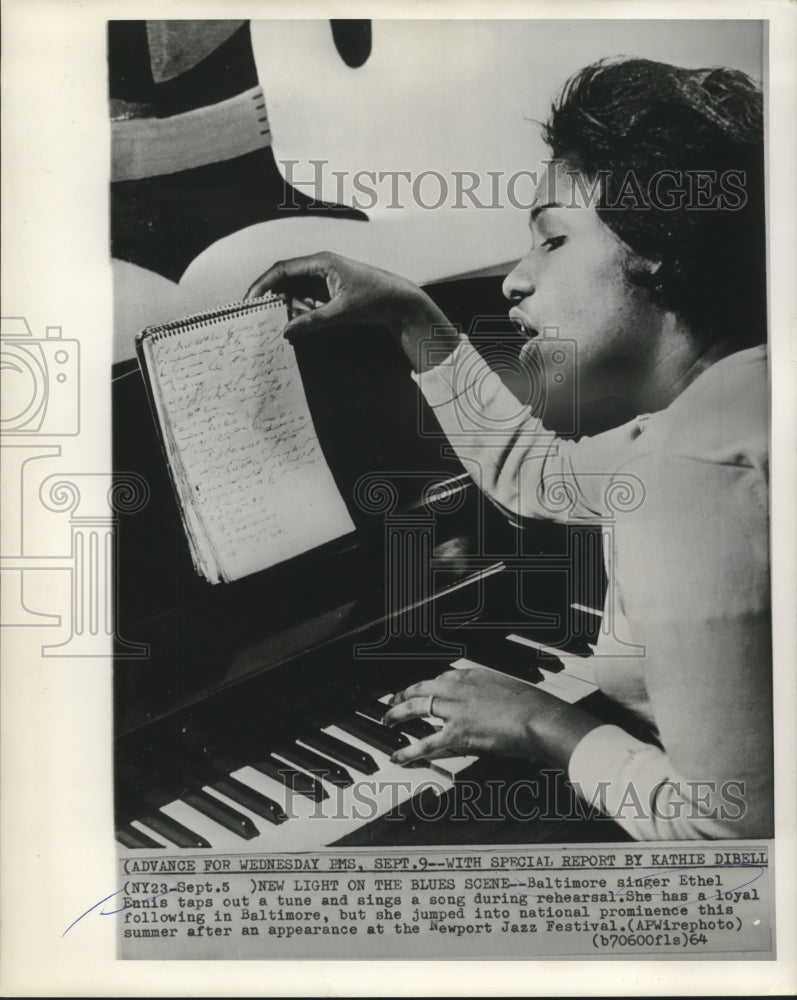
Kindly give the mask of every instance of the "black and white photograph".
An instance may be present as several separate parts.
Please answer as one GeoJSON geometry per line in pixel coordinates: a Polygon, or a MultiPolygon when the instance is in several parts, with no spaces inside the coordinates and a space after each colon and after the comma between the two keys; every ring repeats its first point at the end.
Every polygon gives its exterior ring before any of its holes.
{"type": "MultiPolygon", "coordinates": [[[[102,204],[85,288],[68,281],[71,309],[32,309],[4,292],[3,321],[3,635],[6,651],[32,645],[50,712],[63,705],[66,732],[89,723],[95,695],[70,684],[78,673],[102,689],[104,726],[90,753],[105,786],[97,820],[69,813],[72,839],[90,825],[112,873],[57,911],[61,949],[103,934],[118,967],[242,968],[256,961],[422,960],[615,961],[774,964],[788,907],[775,900],[793,866],[777,785],[795,769],[778,748],[794,663],[782,621],[783,507],[781,452],[791,432],[777,422],[783,345],[772,234],[785,220],[773,195],[773,105],[780,99],[779,38],[766,11],[717,20],[677,9],[662,17],[481,15],[344,18],[210,17],[200,4],[172,19],[111,7],[91,19],[96,60],[85,74],[106,154],[80,185],[102,204]],[[93,308],[107,325],[101,343],[69,319],[93,308]],[[97,437],[108,444],[98,463],[81,464],[76,446],[97,437]]],[[[52,810],[82,783],[61,781],[52,810]]]]}
{"type": "MultiPolygon", "coordinates": [[[[119,650],[114,670],[117,840],[127,851],[182,850],[257,854],[342,848],[771,838],[773,821],[762,22],[730,23],[718,37],[709,23],[348,22],[110,21],[108,29],[112,129],[111,242],[115,281],[114,456],[119,488],[146,490],[146,502],[120,517],[119,650]],[[471,52],[467,82],[444,53],[471,52]],[[301,87],[312,71],[323,97],[301,87]]],[[[418,906],[420,933],[440,915],[467,926],[454,895],[451,904],[418,906]]],[[[124,916],[124,942],[153,929],[133,907],[124,916]]],[[[292,913],[257,907],[249,920],[289,927],[292,913]]]]}

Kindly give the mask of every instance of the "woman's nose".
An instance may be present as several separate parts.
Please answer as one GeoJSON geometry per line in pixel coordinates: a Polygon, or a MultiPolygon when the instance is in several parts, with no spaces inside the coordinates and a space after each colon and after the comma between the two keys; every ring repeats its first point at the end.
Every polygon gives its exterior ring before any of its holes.
{"type": "Polygon", "coordinates": [[[513,301],[520,300],[534,293],[535,285],[530,255],[520,260],[513,270],[508,274],[503,283],[502,288],[503,295],[509,300],[513,301]]]}

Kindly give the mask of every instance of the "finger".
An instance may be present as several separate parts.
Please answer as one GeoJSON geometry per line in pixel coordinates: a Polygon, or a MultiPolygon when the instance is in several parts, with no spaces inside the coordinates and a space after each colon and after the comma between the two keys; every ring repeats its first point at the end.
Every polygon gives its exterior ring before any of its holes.
{"type": "MultiPolygon", "coordinates": [[[[409,719],[426,717],[429,713],[431,695],[422,697],[413,697],[390,708],[382,718],[382,724],[392,726],[409,719]]],[[[434,696],[434,704],[435,718],[444,719],[445,703],[439,696],[434,696]],[[441,706],[444,711],[441,713],[441,706]]]]}
{"type": "Polygon", "coordinates": [[[423,680],[410,685],[402,691],[398,692],[393,696],[392,705],[396,705],[411,698],[426,698],[428,703],[429,696],[439,696],[448,691],[448,683],[445,679],[454,671],[449,671],[434,678],[423,680]]]}
{"type": "Polygon", "coordinates": [[[406,764],[421,760],[429,760],[441,756],[450,749],[448,738],[444,729],[397,751],[391,757],[391,761],[398,764],[406,764]]]}
{"type": "Polygon", "coordinates": [[[426,680],[411,685],[401,691],[395,693],[392,698],[391,702],[391,706],[396,706],[412,698],[428,698],[429,694],[435,693],[427,690],[428,685],[432,682],[426,680]]]}
{"type": "Polygon", "coordinates": [[[329,254],[320,253],[277,262],[256,280],[250,287],[245,295],[245,299],[261,296],[268,292],[284,292],[290,289],[291,284],[304,279],[325,278],[329,268],[330,261],[329,254]]]}
{"type": "Polygon", "coordinates": [[[323,301],[316,300],[311,297],[299,298],[293,297],[288,301],[290,319],[292,319],[299,315],[309,312],[323,305],[323,301]]]}
{"type": "Polygon", "coordinates": [[[286,326],[283,333],[288,340],[292,340],[303,337],[312,331],[335,324],[345,312],[345,305],[338,299],[334,299],[329,302],[317,308],[300,314],[294,317],[286,326]]]}
{"type": "Polygon", "coordinates": [[[421,681],[411,685],[394,695],[391,704],[395,705],[414,697],[445,696],[451,692],[451,684],[459,681],[459,670],[449,670],[434,678],[421,681]]]}

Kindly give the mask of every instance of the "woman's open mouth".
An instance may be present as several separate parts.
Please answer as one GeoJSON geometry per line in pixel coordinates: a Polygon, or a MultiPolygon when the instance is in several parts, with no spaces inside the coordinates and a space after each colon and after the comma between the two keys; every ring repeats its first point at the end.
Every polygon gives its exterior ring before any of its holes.
{"type": "Polygon", "coordinates": [[[519,334],[529,339],[533,339],[539,336],[539,331],[529,323],[523,315],[519,311],[512,309],[509,313],[509,318],[512,323],[519,334]]]}

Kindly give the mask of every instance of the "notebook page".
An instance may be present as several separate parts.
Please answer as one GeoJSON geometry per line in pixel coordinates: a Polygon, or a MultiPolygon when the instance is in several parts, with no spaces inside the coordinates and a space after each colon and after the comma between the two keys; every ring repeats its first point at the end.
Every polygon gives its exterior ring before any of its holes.
{"type": "Polygon", "coordinates": [[[233,580],[265,568],[353,530],[353,524],[323,456],[311,419],[293,349],[281,335],[288,317],[284,307],[269,305],[248,314],[217,318],[206,325],[144,340],[149,372],[173,464],[177,461],[176,474],[189,536],[194,538],[196,561],[211,581],[233,580]]]}

